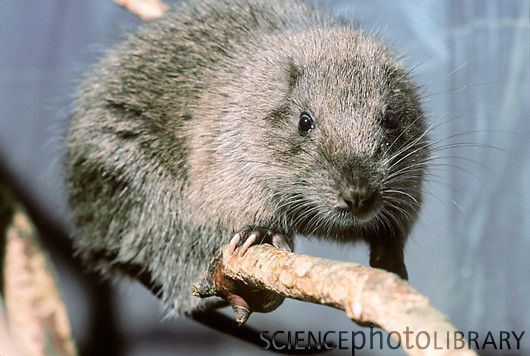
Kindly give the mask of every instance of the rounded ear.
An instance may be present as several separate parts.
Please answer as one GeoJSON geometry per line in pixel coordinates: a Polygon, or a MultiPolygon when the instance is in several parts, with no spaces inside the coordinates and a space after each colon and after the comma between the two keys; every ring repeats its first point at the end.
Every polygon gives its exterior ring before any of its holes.
{"type": "Polygon", "coordinates": [[[288,58],[287,63],[287,65],[285,69],[288,82],[288,86],[291,90],[297,83],[300,78],[303,74],[303,69],[295,64],[292,58],[288,58]]]}

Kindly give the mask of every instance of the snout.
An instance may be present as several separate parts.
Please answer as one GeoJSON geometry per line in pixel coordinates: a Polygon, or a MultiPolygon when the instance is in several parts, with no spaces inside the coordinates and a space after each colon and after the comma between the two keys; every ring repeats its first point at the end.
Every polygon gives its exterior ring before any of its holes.
{"type": "Polygon", "coordinates": [[[349,210],[352,214],[358,217],[363,217],[378,208],[379,198],[379,192],[376,190],[366,186],[349,186],[341,189],[338,198],[338,208],[345,210],[349,210]]]}
{"type": "Polygon", "coordinates": [[[377,212],[381,204],[381,198],[380,191],[371,184],[367,176],[360,171],[358,173],[349,175],[348,179],[344,177],[342,182],[337,187],[337,208],[343,211],[347,211],[353,215],[356,219],[364,219],[369,218],[377,212]]]}
{"type": "Polygon", "coordinates": [[[351,186],[341,190],[339,199],[340,199],[343,206],[348,208],[352,213],[356,214],[361,213],[365,210],[369,210],[374,203],[377,197],[377,192],[373,190],[368,187],[351,186]]]}

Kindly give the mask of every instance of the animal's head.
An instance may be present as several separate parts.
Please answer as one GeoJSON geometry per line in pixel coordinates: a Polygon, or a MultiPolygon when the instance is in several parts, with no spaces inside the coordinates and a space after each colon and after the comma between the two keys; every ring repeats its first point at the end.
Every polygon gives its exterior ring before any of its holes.
{"type": "Polygon", "coordinates": [[[394,220],[401,216],[413,218],[419,209],[421,185],[427,153],[426,128],[416,88],[403,67],[389,49],[374,39],[351,29],[343,27],[271,37],[257,54],[251,53],[240,62],[254,58],[252,65],[242,65],[233,90],[240,91],[228,100],[233,100],[237,111],[230,113],[244,119],[232,124],[232,132],[239,132],[237,142],[237,156],[256,181],[260,181],[270,200],[286,216],[286,222],[307,233],[358,226],[394,220]]]}

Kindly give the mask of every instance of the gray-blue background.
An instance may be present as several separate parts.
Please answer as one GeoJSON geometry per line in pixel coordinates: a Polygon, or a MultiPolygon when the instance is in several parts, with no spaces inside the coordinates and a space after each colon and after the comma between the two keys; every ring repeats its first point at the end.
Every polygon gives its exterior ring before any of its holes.
{"type": "MultiPolygon", "coordinates": [[[[478,0],[372,1],[334,1],[314,0],[317,4],[361,24],[366,29],[374,29],[404,57],[408,67],[413,68],[417,82],[423,86],[425,103],[431,122],[439,122],[433,132],[434,138],[445,139],[439,144],[464,143],[470,145],[434,153],[439,158],[432,170],[423,212],[407,248],[407,262],[412,285],[422,292],[463,331],[530,331],[530,158],[529,0],[483,1],[478,0]]],[[[58,222],[64,222],[66,214],[60,171],[60,137],[66,125],[72,94],[82,74],[104,50],[141,22],[108,0],[75,1],[62,0],[0,0],[0,149],[23,183],[58,222]]],[[[162,320],[155,299],[135,283],[123,283],[116,287],[114,306],[118,317],[122,344],[127,355],[169,355],[205,351],[256,353],[255,349],[185,320],[162,320]]],[[[273,314],[253,316],[250,323],[260,330],[350,330],[354,327],[341,312],[305,303],[288,301],[273,314]]],[[[76,337],[81,343],[86,337],[86,327],[90,309],[80,287],[68,270],[61,268],[60,279],[73,322],[76,337]]],[[[339,248],[330,244],[299,239],[297,248],[299,252],[349,261],[367,262],[366,247],[339,248]]],[[[526,352],[530,352],[530,334],[523,339],[526,352]]]]}

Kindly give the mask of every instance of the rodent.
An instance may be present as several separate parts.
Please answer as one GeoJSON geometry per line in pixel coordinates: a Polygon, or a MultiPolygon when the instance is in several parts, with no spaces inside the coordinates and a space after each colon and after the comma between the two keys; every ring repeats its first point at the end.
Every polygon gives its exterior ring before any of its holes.
{"type": "Polygon", "coordinates": [[[201,2],[186,2],[154,22],[147,24],[104,57],[85,78],[81,85],[66,141],[65,168],[76,248],[90,266],[108,276],[120,275],[117,265],[130,263],[149,273],[165,306],[178,314],[188,314],[204,305],[189,293],[193,284],[202,277],[216,251],[239,231],[240,246],[256,231],[261,237],[276,236],[282,248],[292,248],[294,235],[315,236],[344,243],[366,241],[370,248],[370,264],[407,277],[403,249],[421,205],[421,189],[428,152],[425,120],[417,87],[397,56],[376,38],[337,18],[298,1],[212,0],[201,2]]]}

